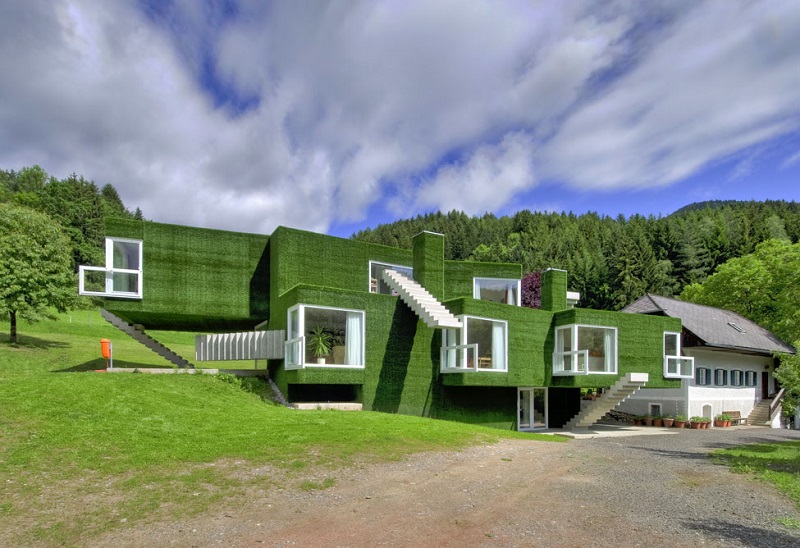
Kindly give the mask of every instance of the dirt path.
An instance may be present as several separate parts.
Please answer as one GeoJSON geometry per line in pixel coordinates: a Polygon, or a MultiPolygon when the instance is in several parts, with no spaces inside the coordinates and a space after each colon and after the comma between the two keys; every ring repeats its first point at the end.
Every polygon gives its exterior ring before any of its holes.
{"type": "MultiPolygon", "coordinates": [[[[658,501],[658,496],[724,495],[703,489],[705,484],[756,497],[758,506],[786,507],[786,502],[768,487],[709,463],[675,461],[675,469],[656,481],[659,493],[648,493],[648,480],[637,477],[635,492],[626,497],[623,485],[626,474],[642,474],[630,464],[651,457],[621,444],[586,441],[557,444],[508,439],[498,444],[471,448],[465,451],[416,455],[405,461],[357,468],[335,472],[336,485],[320,491],[276,490],[249,493],[247,502],[232,503],[195,519],[168,523],[138,524],[93,541],[92,546],[423,546],[575,546],[598,545],[633,546],[724,546],[748,544],[698,527],[661,526],[661,520],[642,519],[638,506],[670,507],[670,501],[658,501]]],[[[778,532],[772,545],[796,539],[778,532]]]]}

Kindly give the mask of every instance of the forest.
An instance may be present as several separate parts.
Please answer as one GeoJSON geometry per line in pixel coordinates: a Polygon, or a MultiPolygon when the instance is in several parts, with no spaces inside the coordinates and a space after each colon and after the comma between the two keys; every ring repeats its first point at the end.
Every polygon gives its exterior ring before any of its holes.
{"type": "Polygon", "coordinates": [[[78,265],[103,265],[105,260],[104,241],[104,222],[107,217],[143,218],[139,208],[132,212],[126,208],[114,186],[109,184],[99,187],[95,183],[75,174],[62,179],[49,176],[40,166],[24,167],[18,171],[0,169],[0,203],[9,203],[30,208],[45,214],[58,223],[72,245],[72,268],[77,272],[78,265]]]}
{"type": "Polygon", "coordinates": [[[512,262],[521,263],[525,273],[560,267],[568,272],[570,289],[581,293],[580,307],[613,310],[619,310],[646,292],[678,297],[686,286],[702,282],[727,260],[753,253],[759,243],[772,239],[796,243],[800,238],[800,203],[785,201],[709,201],[689,205],[665,217],[634,215],[628,218],[621,215],[615,218],[596,214],[544,213],[522,210],[511,216],[498,217],[490,213],[472,217],[457,211],[427,214],[361,231],[353,235],[354,239],[410,249],[412,237],[423,229],[446,234],[446,259],[512,262]]]}

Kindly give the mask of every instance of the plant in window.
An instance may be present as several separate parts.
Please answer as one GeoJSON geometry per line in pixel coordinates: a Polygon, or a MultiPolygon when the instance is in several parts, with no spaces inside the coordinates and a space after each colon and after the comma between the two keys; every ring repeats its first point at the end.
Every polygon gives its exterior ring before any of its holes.
{"type": "Polygon", "coordinates": [[[307,344],[308,348],[312,355],[316,357],[318,364],[325,364],[325,357],[330,354],[333,340],[332,335],[326,331],[323,327],[318,325],[310,333],[307,344]]]}

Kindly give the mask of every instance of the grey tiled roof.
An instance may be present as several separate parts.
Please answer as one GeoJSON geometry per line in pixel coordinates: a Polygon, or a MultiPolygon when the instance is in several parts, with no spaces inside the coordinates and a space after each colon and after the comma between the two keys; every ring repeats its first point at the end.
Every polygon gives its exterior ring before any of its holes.
{"type": "Polygon", "coordinates": [[[681,319],[683,327],[692,333],[709,346],[740,349],[770,354],[774,352],[785,352],[796,353],[794,348],[754,322],[736,313],[722,309],[682,301],[651,294],[647,294],[633,302],[621,311],[631,313],[660,314],[681,319]]]}

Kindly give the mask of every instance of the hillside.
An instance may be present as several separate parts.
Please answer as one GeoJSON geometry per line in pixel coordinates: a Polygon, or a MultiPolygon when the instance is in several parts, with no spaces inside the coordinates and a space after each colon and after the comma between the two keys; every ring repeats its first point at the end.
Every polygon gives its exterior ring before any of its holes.
{"type": "Polygon", "coordinates": [[[613,218],[596,214],[542,213],[523,210],[512,216],[497,217],[491,214],[473,218],[461,212],[435,213],[386,224],[354,234],[353,239],[394,246],[410,247],[412,237],[424,229],[447,235],[445,253],[447,259],[489,261],[505,261],[521,263],[527,273],[553,267],[568,270],[570,289],[582,292],[581,307],[618,310],[647,292],[670,296],[679,294],[686,285],[702,281],[728,259],[752,253],[758,243],[771,238],[779,238],[797,242],[800,238],[800,203],[777,201],[753,202],[717,201],[698,203],[687,206],[666,217],[638,216],[613,218]]]}

